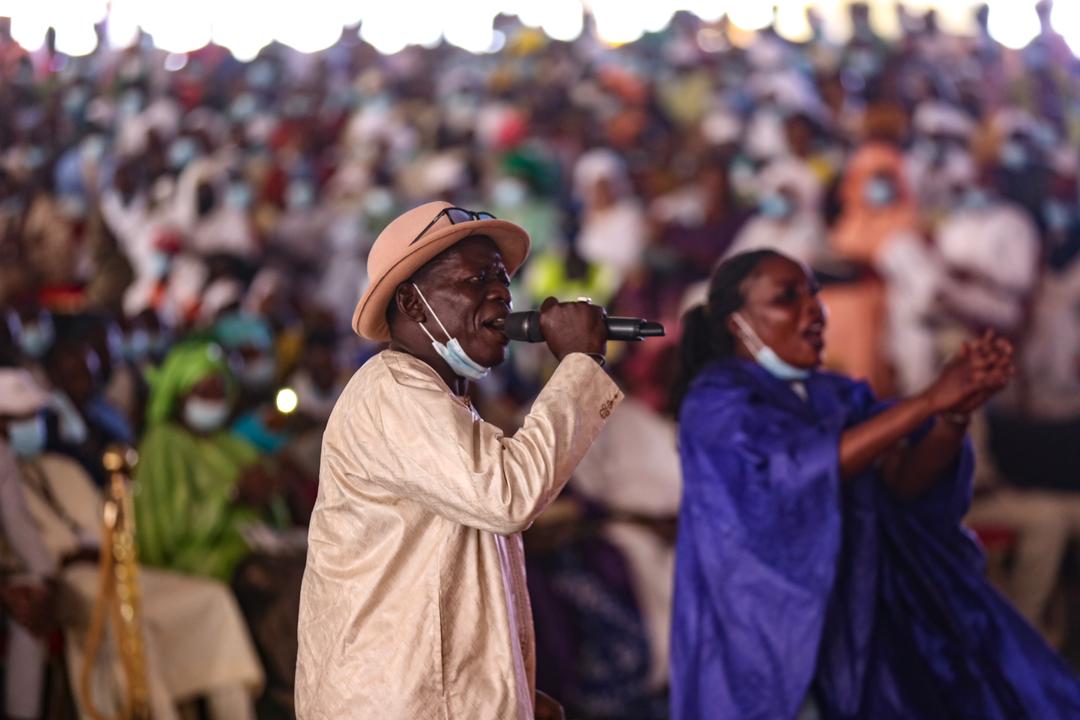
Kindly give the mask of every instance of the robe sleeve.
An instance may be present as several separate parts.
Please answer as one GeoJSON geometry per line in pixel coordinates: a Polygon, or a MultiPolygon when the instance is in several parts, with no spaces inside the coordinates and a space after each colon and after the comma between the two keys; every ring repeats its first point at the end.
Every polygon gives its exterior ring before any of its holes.
{"type": "Polygon", "coordinates": [[[57,569],[55,557],[51,554],[42,537],[41,532],[28,507],[23,493],[22,482],[14,454],[6,443],[0,441],[0,531],[22,563],[28,573],[36,579],[41,580],[54,576],[57,569]]]}
{"type": "MultiPolygon", "coordinates": [[[[875,472],[869,472],[857,482],[873,482],[882,502],[892,510],[909,516],[929,529],[939,532],[953,532],[969,509],[972,495],[972,478],[974,467],[974,457],[970,440],[966,438],[954,462],[946,469],[931,488],[920,497],[905,501],[893,496],[875,472]]],[[[845,427],[860,423],[891,407],[896,401],[879,401],[865,382],[847,381],[845,404],[852,409],[851,416],[845,427]]],[[[930,419],[921,425],[907,437],[907,442],[912,446],[922,440],[940,420],[930,419]]]]}
{"type": "Polygon", "coordinates": [[[565,358],[537,397],[520,430],[508,437],[497,427],[481,420],[433,380],[428,387],[385,386],[385,396],[367,400],[359,410],[372,413],[372,418],[350,417],[345,428],[373,425],[386,447],[374,447],[358,433],[356,442],[343,449],[364,473],[364,479],[387,491],[423,505],[438,514],[466,526],[507,536],[527,528],[557,495],[623,395],[615,384],[589,356],[573,353],[565,358]]]}
{"type": "Polygon", "coordinates": [[[812,423],[753,400],[744,387],[703,386],[685,404],[681,420],[680,447],[685,485],[677,552],[676,608],[673,623],[673,698],[676,718],[709,717],[770,718],[794,717],[805,699],[812,677],[840,540],[839,485],[839,441],[843,418],[812,423]]]}

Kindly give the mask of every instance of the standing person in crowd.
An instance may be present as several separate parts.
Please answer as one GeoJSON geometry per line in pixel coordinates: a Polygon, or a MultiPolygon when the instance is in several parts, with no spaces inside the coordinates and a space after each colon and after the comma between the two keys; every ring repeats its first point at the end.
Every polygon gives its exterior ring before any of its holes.
{"type": "Polygon", "coordinates": [[[643,210],[633,191],[624,162],[615,152],[605,149],[594,149],[581,156],[574,168],[574,192],[582,207],[582,218],[576,246],[584,260],[608,266],[621,280],[638,266],[646,240],[646,224],[643,210]]]}
{"type": "Polygon", "coordinates": [[[821,205],[822,190],[821,183],[807,164],[788,158],[775,160],[761,172],[757,180],[759,200],[757,213],[740,231],[726,254],[727,256],[764,248],[773,248],[811,267],[822,256],[826,248],[826,229],[822,218],[821,205]]]}
{"type": "Polygon", "coordinates": [[[849,282],[831,284],[823,291],[823,300],[830,310],[831,320],[827,334],[827,364],[857,378],[867,380],[878,394],[888,394],[892,386],[884,351],[884,331],[886,312],[886,288],[878,274],[884,259],[896,243],[920,235],[916,200],[906,180],[903,156],[895,146],[882,141],[874,141],[859,149],[848,162],[840,188],[842,212],[831,232],[830,246],[837,255],[855,265],[856,272],[849,282]]]}
{"type": "Polygon", "coordinates": [[[605,344],[604,311],[587,303],[544,302],[540,322],[549,347],[561,362],[515,435],[509,436],[478,417],[468,398],[469,386],[504,360],[508,339],[501,329],[510,309],[509,279],[528,255],[529,236],[517,225],[434,201],[408,211],[389,224],[376,241],[369,259],[370,286],[356,307],[353,329],[366,338],[391,344],[357,371],[334,408],[325,435],[319,494],[310,525],[308,563],[303,586],[296,704],[300,718],[427,717],[561,718],[559,704],[535,690],[534,641],[520,535],[558,494],[622,395],[601,369],[605,344]]]}
{"type": "Polygon", "coordinates": [[[825,315],[814,282],[801,265],[771,250],[734,256],[715,270],[706,303],[688,312],[682,350],[680,444],[685,490],[680,515],[672,653],[672,704],[674,718],[731,717],[794,718],[805,705],[815,705],[821,718],[841,718],[1072,718],[1080,711],[1080,683],[1031,628],[984,580],[979,550],[959,524],[970,499],[971,456],[964,442],[968,415],[1006,384],[1012,372],[1011,345],[990,334],[964,346],[925,392],[887,405],[878,401],[866,384],[820,371],[825,315]]]}

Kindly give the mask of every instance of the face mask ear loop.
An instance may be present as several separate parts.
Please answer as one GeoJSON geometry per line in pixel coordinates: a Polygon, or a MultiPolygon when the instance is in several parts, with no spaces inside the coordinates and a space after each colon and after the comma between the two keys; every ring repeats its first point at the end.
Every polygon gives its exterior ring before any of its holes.
{"type": "MultiPolygon", "coordinates": [[[[415,283],[412,283],[428,311],[434,319],[448,340],[452,339],[450,335],[430,306],[423,293],[415,283]]],[[[419,323],[421,327],[432,341],[432,342],[436,342],[434,338],[429,331],[425,328],[423,324],[419,323]]]]}
{"type": "Polygon", "coordinates": [[[738,313],[733,313],[731,317],[741,331],[743,341],[748,347],[752,354],[755,355],[760,352],[764,345],[746,320],[738,313]]]}
{"type": "Polygon", "coordinates": [[[426,334],[433,344],[440,344],[434,338],[433,336],[422,323],[418,323],[424,333],[426,334]]]}

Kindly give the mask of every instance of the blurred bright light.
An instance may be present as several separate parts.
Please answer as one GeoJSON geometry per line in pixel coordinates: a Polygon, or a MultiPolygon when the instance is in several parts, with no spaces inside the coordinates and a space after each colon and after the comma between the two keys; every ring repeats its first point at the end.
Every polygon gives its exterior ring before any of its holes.
{"type": "Polygon", "coordinates": [[[169,53],[166,57],[164,63],[165,70],[171,72],[176,72],[183,69],[188,64],[188,56],[184,54],[169,53]]]}
{"type": "Polygon", "coordinates": [[[48,13],[56,33],[56,50],[71,56],[82,56],[90,54],[97,48],[98,40],[94,25],[106,18],[108,9],[105,0],[52,0],[52,3],[41,3],[49,8],[48,13]]]}
{"type": "Polygon", "coordinates": [[[786,40],[793,42],[806,42],[813,38],[813,31],[808,20],[806,13],[808,3],[804,0],[784,0],[777,3],[776,24],[777,33],[786,40]]]}
{"type": "Polygon", "coordinates": [[[56,30],[56,49],[64,54],[75,57],[88,55],[96,49],[98,40],[93,24],[74,22],[57,23],[56,30]]]}
{"type": "MultiPolygon", "coordinates": [[[[968,35],[974,34],[975,27],[974,18],[976,10],[983,0],[955,0],[951,2],[927,3],[935,6],[938,18],[938,24],[945,33],[968,35]]],[[[1058,5],[1065,4],[1059,2],[1058,5]]]]}
{"type": "Polygon", "coordinates": [[[184,3],[164,2],[143,2],[138,5],[139,23],[143,30],[151,35],[155,46],[172,53],[186,53],[202,48],[211,41],[211,20],[213,8],[211,0],[188,0],[184,3]]]}
{"type": "MultiPolygon", "coordinates": [[[[809,4],[819,11],[828,38],[841,41],[851,33],[847,14],[851,0],[541,0],[471,0],[451,6],[443,0],[190,0],[181,4],[171,0],[0,0],[0,16],[11,16],[12,37],[28,51],[42,47],[49,26],[56,28],[57,49],[68,55],[83,55],[93,51],[98,42],[92,26],[106,18],[105,39],[111,48],[127,47],[137,39],[140,27],[151,35],[155,46],[175,54],[193,51],[212,41],[226,48],[242,61],[251,60],[274,39],[308,54],[334,45],[343,27],[360,26],[360,36],[386,55],[413,45],[432,47],[443,40],[476,53],[493,52],[505,42],[493,28],[496,13],[516,14],[524,25],[538,28],[554,40],[573,41],[584,31],[586,13],[592,14],[599,39],[612,46],[633,42],[648,32],[658,32],[668,26],[675,11],[689,11],[710,24],[728,14],[745,45],[755,32],[775,21],[778,34],[797,43],[812,36],[804,11],[809,4]]],[[[933,7],[938,13],[940,26],[948,32],[968,33],[974,28],[973,13],[982,0],[869,0],[872,24],[878,33],[891,38],[898,34],[898,4],[917,17],[933,7]]],[[[1007,48],[1022,48],[1039,32],[1034,0],[990,0],[990,33],[1007,48]]],[[[1053,5],[1052,22],[1074,51],[1080,53],[1080,0],[1057,0],[1053,5]]]]}
{"type": "Polygon", "coordinates": [[[1064,2],[1059,0],[1052,8],[1051,21],[1055,29],[1062,34],[1073,53],[1080,55],[1080,3],[1074,2],[1064,2]]]}
{"type": "Polygon", "coordinates": [[[297,393],[291,388],[286,387],[280,389],[277,393],[275,399],[275,406],[280,413],[285,415],[293,413],[298,408],[299,400],[297,393]]]}
{"type": "Polygon", "coordinates": [[[1035,10],[1035,0],[995,0],[990,5],[988,24],[988,30],[993,39],[1005,46],[1014,49],[1023,48],[1038,35],[1040,28],[1038,16],[1035,10]]]}
{"type": "Polygon", "coordinates": [[[404,3],[384,3],[363,18],[359,33],[362,39],[367,42],[384,55],[392,55],[404,49],[410,42],[410,37],[408,31],[407,16],[399,17],[398,13],[404,3]]]}
{"type": "Polygon", "coordinates": [[[652,0],[652,2],[643,3],[643,9],[642,21],[643,29],[647,32],[659,32],[665,29],[670,23],[675,11],[675,7],[670,0],[652,0]]]}
{"type": "Polygon", "coordinates": [[[725,0],[683,0],[676,5],[676,10],[684,10],[693,13],[705,22],[716,22],[722,18],[727,8],[728,4],[725,0]]]}
{"type": "Polygon", "coordinates": [[[474,53],[489,52],[496,43],[494,32],[494,20],[500,4],[482,0],[475,0],[470,3],[460,3],[451,11],[445,14],[443,34],[447,42],[474,53]]]}
{"type": "MultiPolygon", "coordinates": [[[[286,2],[274,4],[277,8],[274,37],[280,42],[304,53],[314,53],[331,47],[340,37],[344,25],[341,4],[336,0],[305,0],[301,2],[286,2]]],[[[257,14],[266,10],[256,10],[257,14]]]]}
{"type": "Polygon", "coordinates": [[[211,19],[211,36],[215,43],[229,50],[236,60],[247,63],[257,57],[259,51],[273,40],[273,31],[265,14],[258,13],[258,7],[253,0],[223,0],[217,4],[211,19]]]}
{"type": "Polygon", "coordinates": [[[567,42],[571,42],[581,35],[584,28],[584,20],[583,9],[580,0],[549,0],[549,2],[537,4],[544,8],[539,24],[544,33],[555,40],[567,42]]]}
{"type": "Polygon", "coordinates": [[[769,2],[737,2],[730,7],[728,13],[732,23],[744,30],[759,30],[768,27],[773,21],[773,4],[769,2]]]}
{"type": "Polygon", "coordinates": [[[139,28],[136,4],[139,0],[112,0],[106,24],[106,39],[109,46],[115,49],[130,47],[137,40],[139,33],[139,28]]]}
{"type": "Polygon", "coordinates": [[[50,23],[45,3],[38,3],[33,0],[24,0],[13,3],[10,9],[11,15],[10,31],[13,38],[21,47],[30,52],[35,51],[43,47],[50,23]]]}
{"type": "Polygon", "coordinates": [[[620,0],[590,0],[589,5],[593,15],[598,37],[605,43],[613,46],[631,43],[642,37],[651,10],[643,3],[632,2],[624,3],[620,0]]]}

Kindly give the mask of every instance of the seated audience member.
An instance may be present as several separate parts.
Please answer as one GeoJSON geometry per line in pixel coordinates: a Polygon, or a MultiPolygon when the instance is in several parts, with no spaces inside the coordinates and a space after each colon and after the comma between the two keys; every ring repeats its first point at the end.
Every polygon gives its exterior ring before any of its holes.
{"type": "Polygon", "coordinates": [[[176,346],[150,378],[151,398],[147,414],[147,431],[139,447],[140,463],[134,475],[140,491],[134,497],[139,520],[137,528],[140,557],[149,565],[232,582],[268,672],[270,702],[289,705],[296,654],[296,628],[303,557],[291,543],[292,537],[282,538],[275,530],[288,523],[288,510],[279,493],[280,477],[262,461],[261,449],[226,427],[237,392],[224,353],[218,345],[205,341],[190,341],[176,346]]]}
{"type": "Polygon", "coordinates": [[[227,431],[226,424],[236,392],[221,347],[208,342],[193,341],[176,346],[150,378],[151,396],[147,414],[147,430],[139,446],[140,463],[134,476],[140,488],[136,496],[140,556],[146,564],[229,581],[238,563],[250,553],[241,531],[243,525],[257,523],[261,494],[243,480],[245,471],[257,464],[259,452],[253,445],[227,431]]]}
{"type": "MultiPolygon", "coordinates": [[[[115,709],[123,700],[123,688],[117,684],[120,659],[110,634],[98,659],[83,655],[92,610],[99,596],[100,578],[96,560],[100,549],[104,497],[79,465],[63,456],[45,452],[45,425],[42,413],[50,397],[23,369],[0,368],[0,486],[3,498],[3,532],[27,568],[29,581],[2,593],[14,609],[9,650],[7,708],[11,717],[36,717],[45,661],[45,643],[41,633],[49,622],[58,623],[64,631],[69,678],[80,678],[85,661],[94,664],[91,685],[96,707],[115,709]]],[[[178,720],[177,703],[205,695],[213,720],[242,720],[255,717],[252,693],[263,684],[262,672],[235,600],[228,589],[218,582],[145,567],[140,574],[146,665],[153,718],[178,720]]]]}
{"type": "Polygon", "coordinates": [[[99,354],[84,341],[61,336],[45,357],[46,374],[53,388],[51,406],[47,414],[48,448],[78,461],[98,486],[104,485],[107,476],[100,461],[107,446],[116,442],[134,444],[134,434],[126,418],[103,397],[104,373],[99,354]]]}

